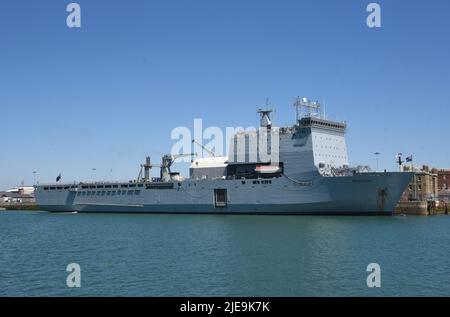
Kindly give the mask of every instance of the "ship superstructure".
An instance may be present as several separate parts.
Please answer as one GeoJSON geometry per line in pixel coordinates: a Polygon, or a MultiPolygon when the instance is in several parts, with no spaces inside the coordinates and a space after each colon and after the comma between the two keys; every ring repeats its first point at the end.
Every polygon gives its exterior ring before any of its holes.
{"type": "Polygon", "coordinates": [[[260,127],[252,131],[242,131],[235,134],[230,143],[228,157],[211,156],[198,158],[195,153],[164,155],[160,164],[152,164],[148,156],[137,179],[129,182],[101,182],[41,185],[36,187],[36,199],[42,209],[52,211],[103,212],[181,213],[316,214],[391,214],[412,176],[409,172],[371,172],[367,166],[349,166],[345,139],[346,123],[326,119],[318,102],[312,102],[304,98],[297,98],[294,104],[296,108],[296,123],[289,127],[274,127],[270,117],[271,109],[259,109],[260,127]],[[190,176],[186,179],[170,169],[177,158],[191,156],[190,176]],[[150,178],[152,168],[160,168],[160,178],[150,178]]]}

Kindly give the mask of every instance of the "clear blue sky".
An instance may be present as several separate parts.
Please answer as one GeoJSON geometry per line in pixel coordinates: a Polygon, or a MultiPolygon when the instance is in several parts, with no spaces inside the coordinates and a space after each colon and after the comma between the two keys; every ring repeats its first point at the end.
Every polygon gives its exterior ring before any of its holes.
{"type": "Polygon", "coordinates": [[[382,7],[382,28],[370,30],[366,25],[366,5],[372,1],[352,0],[292,1],[242,0],[78,1],[82,10],[82,29],[69,29],[66,25],[66,6],[70,1],[35,1],[1,0],[0,5],[0,133],[3,139],[0,160],[0,190],[21,183],[33,184],[33,170],[41,182],[51,182],[61,172],[65,181],[96,179],[130,179],[137,176],[139,164],[148,153],[156,163],[171,147],[170,131],[177,126],[192,127],[194,118],[203,118],[205,125],[230,126],[253,126],[258,124],[255,107],[268,97],[276,108],[275,125],[289,124],[294,122],[293,98],[298,95],[325,101],[327,115],[348,122],[347,144],[351,163],[375,165],[374,151],[381,152],[380,168],[394,169],[395,153],[413,154],[416,164],[426,163],[438,167],[450,167],[449,127],[450,123],[450,1],[378,1],[382,7]]]}

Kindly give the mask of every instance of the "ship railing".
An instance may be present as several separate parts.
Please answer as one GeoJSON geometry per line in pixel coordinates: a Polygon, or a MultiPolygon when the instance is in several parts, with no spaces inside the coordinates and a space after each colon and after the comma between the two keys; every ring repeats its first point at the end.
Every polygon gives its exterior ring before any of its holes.
{"type": "MultiPolygon", "coordinates": [[[[85,185],[100,185],[121,184],[131,184],[146,183],[146,181],[142,180],[139,181],[135,180],[119,180],[109,181],[105,180],[103,181],[84,181],[62,182],[41,182],[34,186],[36,187],[39,186],[64,186],[85,185]]],[[[152,178],[151,182],[156,183],[164,182],[159,178],[152,178]]]]}

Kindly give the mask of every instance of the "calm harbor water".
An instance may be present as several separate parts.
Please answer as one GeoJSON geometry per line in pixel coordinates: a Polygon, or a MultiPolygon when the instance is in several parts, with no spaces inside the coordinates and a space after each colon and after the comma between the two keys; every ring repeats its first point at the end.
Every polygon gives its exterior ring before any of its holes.
{"type": "Polygon", "coordinates": [[[42,295],[51,296],[105,296],[109,295],[132,296],[310,296],[450,295],[450,216],[342,217],[269,216],[179,215],[50,214],[46,212],[2,211],[0,215],[0,296],[42,295]],[[371,289],[366,286],[366,266],[373,261],[381,266],[382,288],[371,289]],[[81,266],[81,288],[67,288],[66,283],[66,265],[74,262],[81,266]]]}

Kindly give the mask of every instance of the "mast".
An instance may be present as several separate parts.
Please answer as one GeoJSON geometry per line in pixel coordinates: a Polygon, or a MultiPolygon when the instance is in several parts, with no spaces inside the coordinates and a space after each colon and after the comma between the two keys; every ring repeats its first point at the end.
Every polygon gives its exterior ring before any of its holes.
{"type": "Polygon", "coordinates": [[[322,110],[321,108],[321,104],[317,101],[312,102],[308,99],[305,97],[301,98],[297,96],[294,102],[294,106],[296,109],[296,120],[297,124],[302,117],[312,117],[323,118],[322,110]]]}

